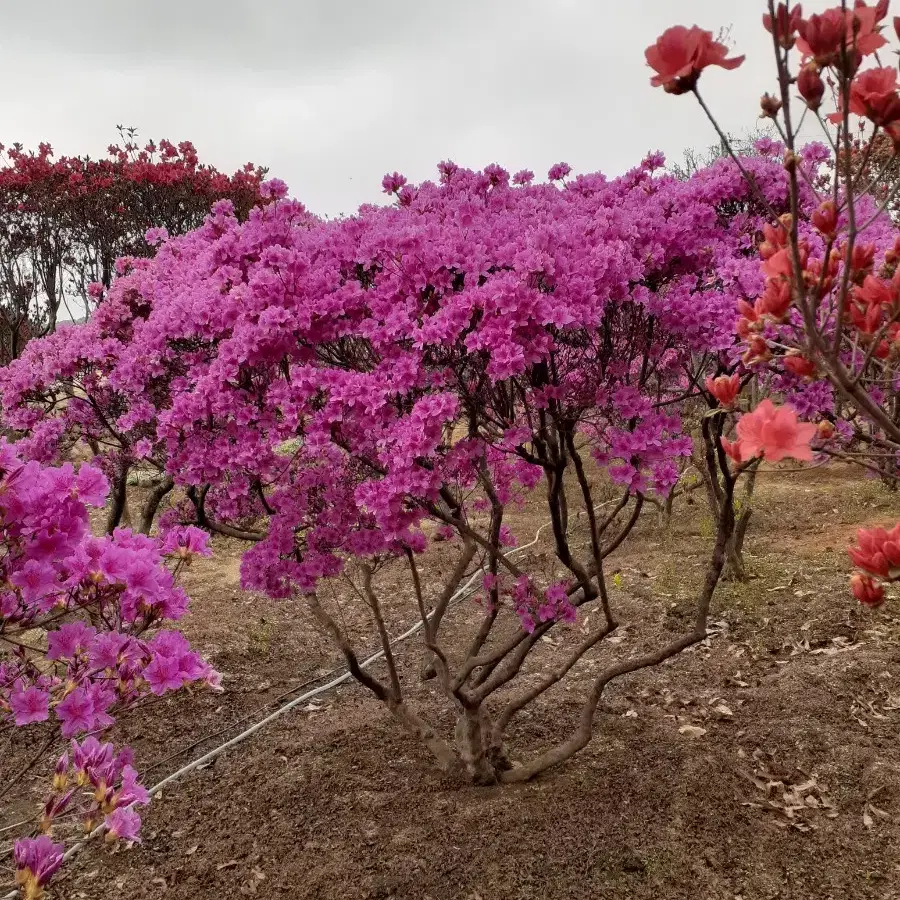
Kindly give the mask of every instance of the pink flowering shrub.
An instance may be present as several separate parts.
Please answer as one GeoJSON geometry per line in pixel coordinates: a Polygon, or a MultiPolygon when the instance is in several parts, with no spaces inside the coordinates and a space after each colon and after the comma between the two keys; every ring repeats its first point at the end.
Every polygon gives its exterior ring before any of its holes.
{"type": "MultiPolygon", "coordinates": [[[[141,326],[155,303],[164,302],[172,288],[161,275],[167,270],[177,278],[177,267],[169,264],[179,245],[162,240],[157,253],[161,262],[137,258],[120,258],[116,265],[120,274],[109,293],[98,283],[92,288],[99,307],[86,324],[62,330],[28,346],[18,360],[1,370],[5,425],[25,436],[17,442],[20,452],[43,463],[66,459],[74,446],[85,443],[94,453],[94,464],[102,469],[113,486],[106,531],[112,532],[123,520],[128,474],[136,469],[158,476],[154,486],[144,497],[135,526],[142,533],[149,533],[161,502],[172,489],[174,481],[165,475],[166,452],[157,434],[157,412],[169,405],[170,385],[180,386],[188,368],[203,361],[203,346],[192,347],[189,341],[156,355],[156,369],[136,395],[123,388],[132,356],[139,347],[141,326]]],[[[261,184],[260,192],[267,200],[283,196],[283,183],[274,180],[261,184]]],[[[224,200],[215,205],[215,221],[234,217],[232,202],[224,200]]]]}
{"type": "MultiPolygon", "coordinates": [[[[667,644],[622,661],[610,645],[602,673],[585,696],[581,724],[545,751],[514,767],[506,750],[507,731],[518,712],[565,677],[574,664],[616,629],[619,621],[606,581],[607,560],[636,527],[646,497],[667,497],[696,445],[678,413],[703,403],[703,379],[737,367],[731,311],[755,281],[754,243],[764,210],[734,164],[725,160],[685,182],[660,173],[660,155],[620,178],[573,174],[564,162],[552,167],[550,185],[491,166],[477,173],[442,162],[439,183],[410,184],[396,172],[382,182],[397,204],[322,223],[282,196],[241,223],[220,203],[200,230],[162,243],[157,256],[115,280],[92,322],[42,356],[40,343],[0,376],[6,423],[22,432],[27,452],[53,457],[78,440],[92,440],[101,458],[139,453],[183,488],[190,501],[166,511],[161,526],[190,522],[252,538],[242,566],[243,585],[277,598],[298,597],[341,651],[351,671],[409,731],[422,739],[442,765],[480,783],[527,779],[577,752],[590,739],[595,709],[607,683],[629,672],[665,661],[701,639],[734,524],[733,493],[736,479],[759,463],[731,465],[719,439],[733,415],[703,417],[696,442],[717,491],[717,532],[705,581],[698,586],[696,624],[667,644]],[[382,593],[386,569],[406,569],[409,603],[423,624],[423,675],[434,678],[458,723],[454,735],[444,735],[407,701],[389,640],[391,621],[382,593]],[[524,496],[542,482],[556,562],[551,572],[531,573],[517,565],[515,513],[524,496]],[[344,575],[365,603],[385,654],[384,678],[362,668],[326,579],[344,575]],[[484,568],[480,621],[461,655],[449,652],[440,628],[455,593],[478,564],[484,568]],[[541,638],[584,617],[596,605],[599,617],[559,670],[521,687],[541,638]],[[439,540],[453,561],[434,586],[429,546],[439,540]],[[603,509],[595,494],[599,475],[619,492],[603,509]]],[[[787,209],[787,178],[781,165],[764,155],[747,161],[768,203],[787,209]]]]}
{"type": "MultiPolygon", "coordinates": [[[[131,805],[148,801],[126,749],[118,752],[94,736],[110,728],[116,716],[144,698],[172,691],[195,681],[217,686],[219,677],[178,632],[161,626],[183,616],[189,599],[176,582],[178,571],[196,555],[207,555],[206,535],[195,528],[171,530],[162,544],[122,529],[102,539],[90,535],[87,509],[105,503],[108,487],[104,475],[92,466],[47,468],[34,461],[22,462],[13,446],[0,441],[0,532],[2,536],[0,611],[0,723],[33,731],[47,742],[47,752],[54,743],[71,742],[71,752],[60,758],[38,827],[44,835],[80,824],[88,830],[105,823],[111,836],[136,841],[139,818],[131,805]],[[164,554],[175,563],[171,569],[163,565],[164,554]]],[[[37,897],[58,864],[58,847],[46,837],[21,839],[16,845],[17,879],[27,897],[37,897]]]]}
{"type": "MultiPolygon", "coordinates": [[[[161,244],[157,260],[127,260],[89,323],[41,341],[0,374],[4,424],[22,434],[21,451],[44,462],[64,457],[77,442],[87,443],[114,486],[108,530],[120,523],[128,472],[136,467],[161,474],[155,488],[147,494],[136,525],[147,533],[174,480],[165,476],[170,445],[157,417],[190,389],[191,380],[212,362],[220,342],[232,334],[245,313],[240,291],[222,290],[216,276],[187,296],[180,286],[185,280],[196,282],[196,267],[213,265],[223,240],[233,240],[235,222],[227,203],[220,203],[202,230],[161,244]]],[[[425,221],[458,244],[469,217],[480,234],[478,242],[493,241],[496,227],[510,254],[519,231],[546,230],[540,241],[623,201],[611,224],[625,241],[644,216],[640,246],[651,266],[666,253],[682,254],[683,278],[663,295],[635,284],[647,310],[666,324],[677,321],[683,335],[712,350],[702,365],[711,366],[734,341],[726,326],[729,309],[750,290],[757,275],[749,258],[762,214],[737,169],[727,160],[697,174],[688,184],[649,175],[663,160],[651,156],[642,168],[610,184],[601,175],[579,176],[562,191],[520,179],[521,189],[513,189],[499,166],[482,175],[492,203],[478,215],[480,199],[470,186],[474,173],[459,173],[453,185],[421,186],[416,197],[435,192],[429,207],[412,201],[411,187],[396,174],[385,178],[385,187],[399,194],[400,210],[367,212],[352,224],[316,228],[316,221],[297,203],[278,202],[273,212],[254,212],[254,223],[239,239],[271,242],[265,254],[295,254],[299,239],[310,229],[309,248],[319,239],[336,242],[330,253],[356,253],[347,243],[355,229],[387,233],[425,221]],[[497,202],[502,197],[515,206],[505,209],[497,202]]],[[[250,458],[256,471],[272,449],[255,440],[256,431],[242,432],[242,423],[224,416],[217,420],[232,439],[212,447],[203,465],[233,482],[227,487],[193,470],[182,480],[191,484],[189,518],[207,527],[250,538],[258,536],[249,524],[257,513],[269,514],[260,498],[259,471],[240,472],[243,458],[250,458]],[[228,526],[210,512],[217,502],[223,504],[228,526]]],[[[786,209],[787,183],[782,167],[765,156],[748,161],[769,202],[786,209]]],[[[609,249],[590,247],[598,239],[588,234],[578,250],[582,266],[605,266],[609,249]]],[[[261,322],[249,311],[253,328],[277,329],[284,314],[269,309],[261,322]]],[[[571,173],[564,163],[551,170],[560,181],[571,173]]],[[[249,261],[257,251],[242,244],[234,248],[249,261]]],[[[670,464],[659,472],[670,481],[676,469],[670,464]]],[[[436,235],[435,250],[454,252],[436,235]]],[[[171,514],[185,521],[183,509],[171,514]]],[[[604,221],[591,227],[602,233],[604,221]]],[[[641,267],[637,252],[628,251],[641,267]]]]}

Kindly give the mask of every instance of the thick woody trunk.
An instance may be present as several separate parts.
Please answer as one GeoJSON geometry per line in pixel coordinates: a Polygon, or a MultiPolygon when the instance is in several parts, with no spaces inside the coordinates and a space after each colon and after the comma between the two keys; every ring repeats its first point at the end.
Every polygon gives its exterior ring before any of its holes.
{"type": "Polygon", "coordinates": [[[162,499],[174,488],[174,481],[167,476],[150,490],[145,500],[141,511],[138,529],[141,534],[149,534],[162,499]]]}
{"type": "Polygon", "coordinates": [[[734,530],[726,548],[726,565],[724,575],[725,580],[744,582],[748,580],[748,576],[743,555],[743,547],[748,526],[753,513],[752,502],[757,471],[755,468],[749,474],[746,481],[742,503],[742,508],[736,519],[734,530]]]}
{"type": "Polygon", "coordinates": [[[124,464],[119,464],[112,481],[105,533],[110,534],[120,525],[131,526],[127,500],[127,490],[128,466],[124,464]]]}

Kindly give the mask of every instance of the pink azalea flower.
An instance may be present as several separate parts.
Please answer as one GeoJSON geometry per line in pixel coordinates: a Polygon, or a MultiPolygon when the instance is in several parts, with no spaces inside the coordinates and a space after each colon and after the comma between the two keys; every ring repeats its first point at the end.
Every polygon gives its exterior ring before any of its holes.
{"type": "Polygon", "coordinates": [[[27,603],[34,603],[54,591],[57,586],[57,575],[54,569],[47,563],[32,559],[27,561],[20,569],[12,574],[10,581],[13,585],[21,589],[23,597],[27,603]]]}
{"type": "Polygon", "coordinates": [[[28,838],[17,840],[14,847],[15,876],[16,884],[21,887],[25,898],[33,900],[42,896],[42,890],[62,864],[63,859],[64,845],[54,843],[50,837],[43,835],[36,838],[28,838]]]}
{"type": "Polygon", "coordinates": [[[166,533],[162,546],[162,552],[167,555],[175,554],[185,558],[195,555],[207,557],[211,555],[212,551],[209,547],[209,535],[204,531],[194,526],[177,526],[172,528],[166,533]]]}
{"type": "Polygon", "coordinates": [[[157,695],[161,695],[168,691],[180,688],[184,682],[184,677],[181,670],[179,657],[171,656],[165,656],[157,654],[144,671],[144,677],[149,685],[152,692],[157,695]]]}
{"type": "Polygon", "coordinates": [[[85,687],[77,687],[66,696],[56,707],[56,714],[61,723],[62,734],[67,738],[93,729],[95,720],[94,704],[85,687]]]}
{"type": "Polygon", "coordinates": [[[47,659],[54,661],[61,659],[73,659],[79,652],[89,647],[96,633],[94,629],[79,621],[65,624],[57,629],[48,633],[48,646],[47,659]]]}
{"type": "Polygon", "coordinates": [[[149,803],[149,795],[146,789],[138,780],[138,773],[131,765],[124,765],[122,772],[122,782],[118,798],[119,802],[123,805],[139,804],[143,805],[149,803]]]}
{"type": "Polygon", "coordinates": [[[767,461],[776,462],[789,457],[802,461],[808,461],[812,459],[810,443],[816,432],[816,426],[811,423],[800,423],[795,412],[789,405],[777,407],[768,399],[764,399],[753,412],[743,415],[736,426],[742,448],[742,452],[746,457],[763,456],[767,461]]]}
{"type": "Polygon", "coordinates": [[[99,470],[89,465],[81,465],[75,480],[79,498],[85,503],[91,506],[100,507],[105,503],[109,492],[109,485],[105,475],[99,470]]]}
{"type": "Polygon", "coordinates": [[[14,721],[17,726],[22,726],[33,723],[47,720],[49,713],[49,695],[44,691],[34,686],[24,687],[20,679],[15,685],[9,697],[10,708],[14,715],[14,721]]]}
{"type": "Polygon", "coordinates": [[[139,833],[141,822],[139,814],[129,807],[121,807],[106,816],[104,824],[107,830],[106,839],[110,841],[121,840],[127,843],[140,843],[139,833]]]}

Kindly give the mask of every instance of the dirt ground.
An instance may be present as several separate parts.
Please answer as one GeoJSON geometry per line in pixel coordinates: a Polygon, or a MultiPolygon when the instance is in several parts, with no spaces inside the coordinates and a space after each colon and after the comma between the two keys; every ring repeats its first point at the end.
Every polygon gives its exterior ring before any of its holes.
{"type": "MultiPolygon", "coordinates": [[[[54,898],[316,898],[468,900],[619,898],[722,900],[900,898],[900,597],[875,613],[859,608],[848,594],[846,548],[859,524],[897,521],[900,498],[846,470],[763,475],[747,545],[750,582],[722,585],[715,598],[713,635],[703,644],[660,667],[615,682],[596,721],[594,741],[579,756],[524,787],[463,788],[441,776],[428,757],[361,688],[349,685],[285,716],[211,765],[170,786],[146,809],[143,846],[114,852],[98,843],[81,854],[49,894],[54,898]]],[[[148,706],[122,723],[117,737],[132,742],[147,783],[152,784],[276,706],[276,698],[338,666],[338,656],[295,603],[273,603],[239,591],[237,543],[222,540],[213,559],[194,566],[187,580],[194,607],[184,630],[225,675],[223,694],[183,693],[148,706]]],[[[554,742],[573,723],[592,674],[606,659],[685,631],[712,535],[702,502],[678,505],[672,530],[661,532],[652,511],[613,560],[620,572],[613,594],[626,627],[574,669],[567,687],[548,692],[511,729],[511,755],[522,759],[554,742]]],[[[410,642],[399,663],[416,701],[428,706],[435,683],[418,684],[421,644],[410,642]]],[[[40,772],[0,812],[0,829],[31,811],[46,773],[40,772]]],[[[414,621],[410,597],[398,581],[391,605],[393,634],[414,621]]],[[[0,776],[21,766],[27,750],[15,735],[4,740],[0,776]]],[[[466,600],[448,613],[451,635],[477,619],[477,606],[466,600]]],[[[582,625],[543,645],[536,663],[548,666],[582,625]]],[[[538,509],[519,523],[525,541],[541,521],[538,509]]],[[[546,539],[534,549],[529,565],[549,565],[546,539]]],[[[350,628],[363,641],[366,629],[351,619],[350,628]]]]}

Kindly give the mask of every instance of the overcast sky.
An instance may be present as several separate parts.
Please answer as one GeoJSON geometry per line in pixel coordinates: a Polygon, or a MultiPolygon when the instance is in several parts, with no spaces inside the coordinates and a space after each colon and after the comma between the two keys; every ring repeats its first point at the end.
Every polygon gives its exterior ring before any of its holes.
{"type": "MultiPolygon", "coordinates": [[[[715,137],[692,97],[671,97],[651,87],[642,51],[670,24],[697,24],[714,31],[731,25],[735,50],[748,58],[736,73],[711,68],[702,76],[701,89],[726,130],[739,134],[755,126],[760,93],[773,89],[770,37],[761,27],[762,0],[292,0],[38,0],[4,5],[0,41],[0,142],[51,143],[57,154],[104,154],[118,124],[135,125],[143,138],[192,139],[202,159],[230,172],[250,159],[266,166],[317,214],[353,213],[360,203],[379,200],[381,175],[396,169],[414,181],[435,176],[435,164],[446,157],[475,168],[496,161],[512,171],[527,166],[543,177],[551,164],[564,159],[577,171],[623,172],[650,150],[662,149],[672,161],[680,159],[684,148],[710,145],[715,137]]],[[[807,14],[827,7],[825,0],[804,0],[807,14]]]]}

